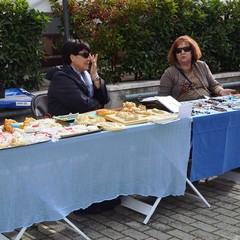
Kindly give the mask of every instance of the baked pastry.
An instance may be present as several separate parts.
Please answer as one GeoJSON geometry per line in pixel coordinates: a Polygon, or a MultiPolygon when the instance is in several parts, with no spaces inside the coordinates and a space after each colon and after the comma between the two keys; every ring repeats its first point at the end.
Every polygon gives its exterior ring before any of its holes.
{"type": "Polygon", "coordinates": [[[110,131],[116,131],[123,130],[125,127],[125,125],[121,123],[111,122],[102,122],[104,123],[99,123],[98,126],[105,130],[110,131]]]}
{"type": "Polygon", "coordinates": [[[99,116],[103,117],[107,115],[114,114],[118,113],[117,112],[117,111],[109,109],[98,109],[97,111],[96,109],[96,114],[99,116]]]}
{"type": "Polygon", "coordinates": [[[120,118],[125,119],[125,117],[129,116],[128,115],[128,113],[124,111],[120,111],[115,115],[120,118]]]}
{"type": "Polygon", "coordinates": [[[13,123],[17,123],[18,122],[12,119],[6,119],[5,118],[3,127],[4,131],[6,131],[12,133],[14,132],[14,128],[10,125],[13,123]]]}
{"type": "Polygon", "coordinates": [[[138,114],[137,114],[130,112],[121,111],[117,113],[116,116],[126,121],[138,120],[139,118],[138,114]]]}
{"type": "Polygon", "coordinates": [[[96,117],[84,114],[78,114],[74,122],[77,125],[81,124],[86,125],[94,125],[100,122],[104,122],[106,121],[104,117],[96,117]]]}
{"type": "Polygon", "coordinates": [[[131,108],[136,107],[136,104],[134,102],[130,102],[126,101],[128,102],[123,102],[123,108],[124,108],[133,109],[131,108]]]}
{"type": "Polygon", "coordinates": [[[49,129],[58,127],[62,127],[62,125],[61,124],[56,122],[54,119],[46,118],[47,119],[43,119],[32,121],[29,122],[27,126],[26,124],[23,129],[24,129],[24,131],[28,133],[35,132],[48,132],[49,129]]]}
{"type": "Polygon", "coordinates": [[[162,110],[155,108],[154,107],[151,111],[154,113],[159,114],[170,114],[166,111],[162,110]]]}
{"type": "Polygon", "coordinates": [[[36,119],[31,117],[26,117],[23,123],[22,128],[23,128],[30,125],[30,123],[36,121],[36,119]]]}
{"type": "Polygon", "coordinates": [[[124,119],[124,120],[129,121],[138,120],[139,118],[137,114],[128,114],[124,119]]]}

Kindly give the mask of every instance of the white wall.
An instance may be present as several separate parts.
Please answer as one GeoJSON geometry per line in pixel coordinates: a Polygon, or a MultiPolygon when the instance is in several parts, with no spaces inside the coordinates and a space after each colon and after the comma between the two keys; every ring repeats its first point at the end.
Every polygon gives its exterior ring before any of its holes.
{"type": "MultiPolygon", "coordinates": [[[[27,1],[29,4],[30,8],[33,8],[38,10],[47,14],[52,18],[50,18],[50,22],[47,24],[47,28],[44,31],[44,33],[51,34],[57,33],[59,32],[58,27],[59,23],[57,18],[56,18],[51,15],[51,6],[49,2],[49,0],[27,0],[27,1]]],[[[57,0],[61,3],[62,3],[62,0],[57,0]]]]}
{"type": "Polygon", "coordinates": [[[48,0],[26,0],[28,1],[31,8],[34,8],[41,11],[46,12],[51,12],[51,8],[50,4],[48,0]]]}

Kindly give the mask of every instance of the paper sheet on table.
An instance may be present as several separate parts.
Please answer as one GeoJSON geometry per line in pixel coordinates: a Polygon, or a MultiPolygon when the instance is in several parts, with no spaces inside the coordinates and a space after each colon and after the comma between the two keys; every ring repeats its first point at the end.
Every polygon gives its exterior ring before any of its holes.
{"type": "Polygon", "coordinates": [[[180,119],[192,117],[191,116],[193,104],[191,103],[186,103],[188,104],[183,104],[179,106],[178,118],[180,119]]]}

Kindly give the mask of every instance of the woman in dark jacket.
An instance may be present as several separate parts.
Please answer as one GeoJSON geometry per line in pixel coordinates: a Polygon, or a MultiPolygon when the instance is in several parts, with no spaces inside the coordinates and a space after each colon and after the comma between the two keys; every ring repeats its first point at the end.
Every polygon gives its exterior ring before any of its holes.
{"type": "Polygon", "coordinates": [[[53,116],[63,115],[73,113],[82,113],[98,109],[103,107],[103,105],[109,102],[109,97],[104,80],[99,77],[97,70],[97,63],[98,55],[91,55],[89,45],[83,41],[75,40],[69,40],[63,45],[62,54],[63,60],[65,65],[61,68],[57,68],[52,69],[47,73],[46,78],[51,81],[48,90],[48,112],[53,116]],[[90,72],[88,70],[91,63],[90,72]]]}
{"type": "MultiPolygon", "coordinates": [[[[65,65],[61,68],[56,67],[52,69],[46,74],[46,78],[51,81],[48,90],[48,111],[52,116],[65,115],[71,113],[82,113],[98,109],[104,107],[102,106],[110,101],[105,82],[99,77],[97,70],[97,63],[98,55],[91,55],[89,46],[87,43],[77,40],[70,40],[65,43],[62,50],[62,54],[65,65]],[[89,69],[90,62],[91,64],[90,72],[86,71],[89,69]]],[[[97,213],[108,209],[112,209],[120,204],[120,199],[118,198],[111,200],[93,204],[85,210],[78,210],[74,213],[97,213]]]]}

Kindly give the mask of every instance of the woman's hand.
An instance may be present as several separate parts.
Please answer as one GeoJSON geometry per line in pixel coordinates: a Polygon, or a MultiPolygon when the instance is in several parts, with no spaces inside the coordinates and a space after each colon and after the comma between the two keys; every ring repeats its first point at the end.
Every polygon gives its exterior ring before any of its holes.
{"type": "Polygon", "coordinates": [[[96,88],[99,88],[101,84],[99,76],[97,70],[98,72],[97,66],[98,54],[94,55],[92,55],[90,54],[91,67],[90,72],[91,78],[96,88]]]}
{"type": "Polygon", "coordinates": [[[225,96],[230,95],[236,93],[236,90],[234,89],[221,89],[218,91],[218,95],[221,96],[225,96]]]}
{"type": "Polygon", "coordinates": [[[97,69],[97,65],[98,55],[99,54],[93,55],[90,54],[91,67],[90,72],[91,77],[93,81],[97,78],[95,77],[98,77],[97,69]]]}

